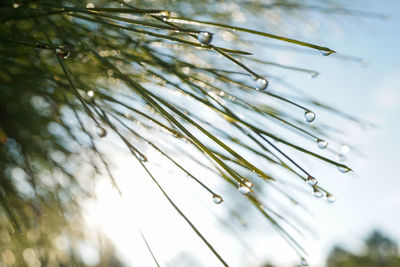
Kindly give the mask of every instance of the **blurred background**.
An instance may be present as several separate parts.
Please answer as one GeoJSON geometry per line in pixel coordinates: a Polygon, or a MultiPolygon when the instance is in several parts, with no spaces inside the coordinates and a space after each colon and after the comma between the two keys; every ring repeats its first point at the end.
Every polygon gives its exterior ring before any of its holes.
{"type": "MultiPolygon", "coordinates": [[[[308,253],[307,262],[311,266],[400,266],[400,254],[398,246],[400,239],[400,139],[400,72],[399,55],[400,2],[396,0],[337,1],[352,12],[336,12],[296,9],[296,15],[283,23],[272,15],[283,11],[279,9],[265,15],[270,25],[279,24],[279,34],[324,45],[338,52],[328,57],[323,57],[313,51],[249,36],[247,42],[258,42],[260,59],[319,71],[319,75],[313,79],[304,73],[269,67],[264,72],[271,73],[270,86],[275,92],[289,87],[298,88],[306,95],[354,116],[371,122],[373,126],[360,125],[323,110],[316,112],[316,123],[333,126],[343,131],[329,137],[338,141],[334,148],[341,152],[337,159],[351,167],[354,171],[344,174],[325,164],[311,159],[294,150],[290,150],[290,155],[299,160],[338,199],[332,204],[314,198],[310,192],[295,188],[301,207],[289,207],[283,198],[267,187],[262,189],[268,203],[283,215],[293,219],[306,234],[299,234],[295,229],[289,231],[308,253]]],[[[163,197],[140,164],[116,144],[114,136],[107,136],[108,141],[99,144],[99,149],[109,155],[114,177],[122,193],[122,198],[105,175],[83,185],[93,193],[93,198],[82,198],[82,218],[68,218],[77,225],[79,238],[84,236],[81,241],[71,244],[68,231],[56,228],[53,243],[59,252],[55,253],[59,266],[157,266],[154,259],[162,266],[220,266],[221,264],[163,197]],[[76,260],[61,262],[72,246],[76,260]]],[[[205,236],[230,266],[301,266],[301,260],[284,238],[259,216],[238,201],[238,196],[227,189],[215,173],[192,163],[190,157],[180,158],[182,164],[190,167],[193,172],[202,176],[207,183],[217,189],[225,201],[220,205],[211,204],[209,195],[200,192],[193,183],[185,182],[186,176],[178,172],[149,146],[143,147],[153,173],[185,214],[205,236]]],[[[21,266],[14,251],[5,240],[15,238],[0,230],[2,240],[0,266],[21,266]]],[[[37,260],[40,251],[35,232],[31,232],[30,244],[23,251],[23,258],[29,266],[47,266],[37,260]]],[[[247,11],[237,15],[241,25],[268,32],[274,32],[260,27],[260,16],[252,17],[247,11]]],[[[182,151],[194,157],[201,155],[191,147],[183,147],[182,151]]],[[[216,34],[215,39],[226,39],[222,31],[216,34]]],[[[293,141],[303,142],[301,138],[291,134],[293,141]]],[[[278,169],[271,169],[275,175],[285,174],[278,169]]]]}

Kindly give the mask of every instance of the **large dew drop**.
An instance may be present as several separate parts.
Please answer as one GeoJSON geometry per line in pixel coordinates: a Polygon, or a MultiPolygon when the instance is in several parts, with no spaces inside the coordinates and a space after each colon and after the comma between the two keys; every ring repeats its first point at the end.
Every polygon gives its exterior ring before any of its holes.
{"type": "Polygon", "coordinates": [[[265,90],[268,86],[269,82],[266,79],[262,78],[258,78],[256,81],[256,90],[261,91],[261,90],[265,90]]]}
{"type": "Polygon", "coordinates": [[[250,188],[243,184],[239,183],[238,186],[238,188],[239,192],[246,195],[250,193],[251,192],[250,188]]]}
{"type": "Polygon", "coordinates": [[[307,177],[306,181],[310,186],[315,186],[318,182],[314,177],[310,176],[308,176],[308,179],[307,177]]]}
{"type": "Polygon", "coordinates": [[[205,31],[201,31],[203,32],[199,32],[197,36],[198,41],[203,45],[209,45],[211,43],[213,36],[213,34],[205,31]]]}
{"type": "Polygon", "coordinates": [[[305,120],[310,123],[314,121],[316,116],[315,117],[315,113],[309,110],[306,110],[304,114],[305,120]]]}
{"type": "Polygon", "coordinates": [[[350,171],[351,169],[344,165],[342,166],[338,166],[338,170],[343,173],[346,173],[350,171]]]}
{"type": "Polygon", "coordinates": [[[324,140],[320,139],[318,139],[317,142],[317,144],[320,149],[324,149],[328,146],[328,142],[324,140]]]}
{"type": "Polygon", "coordinates": [[[213,194],[213,201],[215,204],[219,204],[223,202],[223,198],[222,200],[221,196],[215,194],[214,196],[213,194]]]}

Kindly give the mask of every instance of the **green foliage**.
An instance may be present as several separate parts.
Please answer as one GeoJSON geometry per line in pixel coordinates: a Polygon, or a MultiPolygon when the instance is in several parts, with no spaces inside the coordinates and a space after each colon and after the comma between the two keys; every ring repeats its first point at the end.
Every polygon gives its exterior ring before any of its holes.
{"type": "Polygon", "coordinates": [[[365,241],[365,246],[361,254],[355,254],[344,249],[338,246],[333,249],[329,256],[327,260],[327,267],[356,267],[360,266],[371,267],[394,267],[400,265],[400,256],[397,244],[387,236],[381,232],[376,230],[377,231],[372,232],[369,237],[365,241]]]}

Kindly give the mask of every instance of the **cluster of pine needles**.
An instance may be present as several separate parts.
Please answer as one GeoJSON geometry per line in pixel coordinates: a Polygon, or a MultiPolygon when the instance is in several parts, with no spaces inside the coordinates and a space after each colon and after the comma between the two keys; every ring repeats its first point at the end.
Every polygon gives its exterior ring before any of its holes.
{"type": "MultiPolygon", "coordinates": [[[[39,262],[50,264],[60,259],[53,245],[55,239],[63,230],[71,238],[80,236],[70,225],[80,220],[80,199],[94,194],[85,184],[104,172],[109,176],[116,190],[120,190],[112,173],[107,152],[100,149],[99,143],[111,135],[119,139],[132,156],[136,158],[167,200],[222,263],[228,265],[158,182],[147,162],[151,160],[142,149],[146,146],[154,150],[166,161],[170,162],[210,194],[210,200],[217,204],[223,203],[223,197],[179,161],[179,157],[184,157],[216,174],[226,185],[237,189],[242,199],[255,207],[293,247],[305,266],[307,254],[282,225],[286,219],[263,202],[259,196],[263,185],[273,188],[294,203],[299,204],[285,189],[286,185],[268,171],[271,166],[278,166],[309,186],[314,196],[333,202],[336,198],[318,183],[317,179],[286,151],[294,150],[338,168],[342,172],[352,171],[349,167],[299,144],[281,133],[281,128],[291,131],[298,139],[312,140],[319,148],[329,150],[334,157],[338,153],[328,145],[331,128],[312,122],[318,119],[314,109],[325,110],[362,124],[363,122],[307,96],[292,96],[272,89],[275,82],[291,87],[283,80],[264,73],[268,66],[306,73],[314,77],[318,75],[317,71],[265,61],[248,51],[240,49],[244,36],[268,39],[326,56],[335,53],[332,49],[270,33],[231,25],[232,10],[224,11],[210,6],[228,6],[222,1],[177,1],[167,4],[160,0],[162,9],[152,9],[156,4],[139,1],[96,1],[84,4],[80,1],[65,1],[23,0],[17,1],[3,1],[0,5],[0,200],[0,248],[10,248],[17,263],[26,260],[23,248],[36,246],[39,262]],[[199,151],[208,162],[192,156],[187,147],[199,151]],[[221,40],[219,32],[223,32],[229,41],[221,40]]],[[[239,4],[250,12],[259,12],[276,7],[291,10],[297,8],[316,9],[322,12],[352,13],[357,12],[334,6],[303,5],[296,1],[276,1],[267,5],[257,1],[239,4]]],[[[70,260],[78,266],[79,258],[72,255],[70,260]]]]}

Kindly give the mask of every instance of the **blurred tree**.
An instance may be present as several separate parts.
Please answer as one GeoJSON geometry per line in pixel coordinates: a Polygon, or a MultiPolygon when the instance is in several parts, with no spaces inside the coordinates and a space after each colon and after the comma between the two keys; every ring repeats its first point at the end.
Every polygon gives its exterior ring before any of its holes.
{"type": "Polygon", "coordinates": [[[400,266],[400,255],[397,244],[387,236],[380,231],[374,230],[368,237],[365,241],[365,246],[363,252],[359,254],[354,254],[338,246],[334,247],[327,260],[327,267],[359,267],[363,266],[368,267],[393,267],[400,266]]]}
{"type": "MultiPolygon", "coordinates": [[[[241,199],[255,208],[292,244],[300,257],[305,256],[302,247],[289,235],[281,223],[287,220],[260,200],[263,185],[267,183],[295,204],[300,204],[288,193],[289,185],[273,182],[282,180],[269,173],[268,166],[278,166],[300,181],[308,183],[316,197],[334,201],[334,196],[318,184],[316,179],[280,147],[293,149],[337,167],[343,172],[351,171],[349,167],[293,141],[292,137],[281,135],[281,129],[288,129],[305,140],[312,141],[321,149],[325,149],[334,130],[324,125],[308,125],[316,118],[311,108],[326,110],[361,123],[354,118],[304,95],[278,77],[272,80],[294,90],[292,95],[270,90],[265,67],[270,66],[306,73],[314,77],[318,75],[318,71],[261,60],[243,49],[257,51],[269,46],[258,46],[249,35],[284,42],[328,55],[335,52],[329,48],[235,25],[243,25],[249,16],[261,19],[252,23],[255,28],[263,29],[268,22],[271,26],[284,21],[285,16],[296,16],[294,11],[303,9],[353,14],[358,12],[345,9],[331,1],[321,6],[305,5],[303,1],[277,1],[268,5],[261,1],[127,1],[94,1],[85,3],[75,0],[64,1],[24,0],[16,1],[4,0],[0,5],[0,264],[39,266],[78,266],[86,264],[79,254],[76,244],[89,238],[80,213],[82,200],[93,195],[92,189],[99,175],[107,174],[118,191],[118,186],[113,177],[108,153],[100,148],[104,137],[124,146],[120,150],[129,152],[143,167],[168,201],[225,266],[225,261],[183,213],[153,176],[144,151],[151,149],[158,153],[204,188],[216,204],[223,202],[223,198],[182,164],[179,157],[185,157],[219,175],[225,183],[244,195],[241,199]],[[200,152],[195,158],[187,154],[187,145],[200,152]],[[299,119],[299,113],[286,111],[289,105],[295,107],[306,120],[299,119]],[[272,13],[276,14],[273,20],[264,20],[272,13]],[[215,61],[215,54],[225,59],[215,61]],[[211,162],[206,163],[201,156],[211,162]]],[[[330,157],[337,156],[337,151],[329,148],[330,157]]]]}

